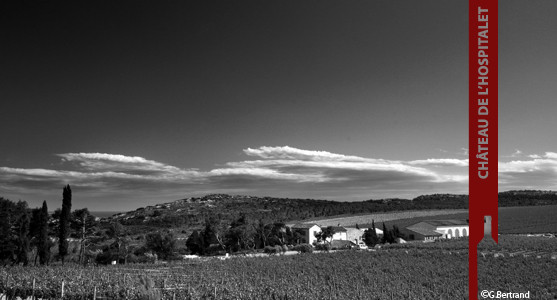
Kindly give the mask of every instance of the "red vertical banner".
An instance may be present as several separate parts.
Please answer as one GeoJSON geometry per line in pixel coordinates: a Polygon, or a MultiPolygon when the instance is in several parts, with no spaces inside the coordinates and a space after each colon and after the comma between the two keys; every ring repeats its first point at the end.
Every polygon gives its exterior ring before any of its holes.
{"type": "Polygon", "coordinates": [[[498,94],[498,0],[469,0],[469,221],[470,230],[469,243],[469,299],[478,299],[478,261],[477,246],[484,236],[484,217],[491,216],[491,233],[494,240],[498,242],[498,94]]]}

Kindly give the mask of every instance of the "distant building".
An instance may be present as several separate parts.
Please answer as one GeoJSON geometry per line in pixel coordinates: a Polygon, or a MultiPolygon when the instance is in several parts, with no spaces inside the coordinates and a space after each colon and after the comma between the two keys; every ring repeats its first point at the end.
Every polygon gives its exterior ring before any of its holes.
{"type": "MultiPolygon", "coordinates": [[[[360,228],[346,227],[347,233],[346,232],[347,238],[347,240],[355,242],[356,244],[361,241],[363,241],[363,236],[366,230],[371,229],[369,228],[360,228]]],[[[380,229],[376,228],[376,232],[377,236],[382,236],[384,232],[380,229]]]]}
{"type": "Polygon", "coordinates": [[[352,228],[348,227],[345,229],[347,230],[346,234],[347,236],[347,240],[355,242],[356,244],[361,241],[363,240],[363,235],[365,231],[365,229],[352,228]]]}
{"type": "Polygon", "coordinates": [[[315,234],[321,231],[321,228],[316,224],[312,223],[306,224],[302,223],[300,224],[296,224],[290,227],[293,232],[297,232],[303,236],[302,241],[300,242],[305,243],[312,244],[317,241],[317,237],[316,239],[315,234]]]}
{"type": "Polygon", "coordinates": [[[347,240],[347,229],[341,226],[332,226],[334,233],[331,240],[347,240]]]}
{"type": "Polygon", "coordinates": [[[430,220],[426,221],[423,221],[412,225],[405,228],[404,232],[408,237],[409,240],[433,240],[441,238],[445,238],[449,239],[454,238],[465,237],[469,235],[469,226],[467,220],[430,220]]]}
{"type": "MultiPolygon", "coordinates": [[[[356,228],[337,226],[332,226],[334,233],[332,237],[328,239],[329,242],[336,241],[350,241],[356,244],[361,241],[363,241],[363,233],[369,228],[356,228]]],[[[298,223],[300,224],[291,225],[290,227],[293,232],[297,232],[303,237],[300,243],[305,243],[312,244],[317,241],[315,234],[321,232],[325,226],[322,227],[314,223],[298,223]]],[[[383,236],[383,231],[376,228],[376,232],[378,236],[383,236]]]]}

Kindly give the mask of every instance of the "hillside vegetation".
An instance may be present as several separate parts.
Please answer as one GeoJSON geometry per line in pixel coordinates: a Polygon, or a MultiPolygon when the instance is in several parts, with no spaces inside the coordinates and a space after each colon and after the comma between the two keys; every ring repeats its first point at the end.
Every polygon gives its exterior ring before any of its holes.
{"type": "MultiPolygon", "coordinates": [[[[344,215],[367,214],[371,213],[414,210],[463,209],[468,209],[468,195],[442,194],[423,195],[412,199],[388,199],[351,202],[343,202],[324,200],[277,198],[219,194],[213,194],[202,197],[195,197],[177,200],[173,202],[138,208],[134,211],[118,214],[106,219],[107,222],[117,220],[124,225],[133,226],[139,229],[146,227],[186,227],[190,229],[197,229],[203,227],[205,221],[208,216],[216,217],[225,222],[231,222],[237,219],[242,215],[253,220],[264,219],[283,222],[303,220],[333,216],[344,215]]],[[[514,206],[557,205],[557,193],[552,191],[510,191],[499,193],[499,207],[514,206]]]]}

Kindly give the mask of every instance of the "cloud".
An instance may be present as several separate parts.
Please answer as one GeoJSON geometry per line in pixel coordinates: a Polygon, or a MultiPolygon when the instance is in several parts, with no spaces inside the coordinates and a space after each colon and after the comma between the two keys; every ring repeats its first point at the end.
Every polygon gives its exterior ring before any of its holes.
{"type": "Polygon", "coordinates": [[[544,156],[545,158],[552,159],[557,159],[557,153],[553,152],[546,152],[544,156]]]}
{"type": "Polygon", "coordinates": [[[65,153],[63,154],[56,154],[65,162],[75,163],[88,170],[105,170],[129,172],[142,174],[155,173],[176,173],[181,171],[179,168],[155,161],[136,156],[128,156],[116,154],[98,153],[65,153]]]}
{"type": "Polygon", "coordinates": [[[500,189],[506,190],[511,189],[557,189],[557,153],[551,152],[546,152],[543,156],[537,155],[528,155],[529,160],[515,160],[507,162],[499,162],[498,166],[499,172],[499,183],[500,189]]]}
{"type": "Polygon", "coordinates": [[[273,147],[263,146],[256,149],[248,148],[243,151],[249,156],[257,156],[266,159],[278,159],[299,160],[322,161],[366,161],[367,159],[355,156],[350,156],[323,151],[307,150],[299,149],[288,146],[278,147],[273,147]]]}
{"type": "Polygon", "coordinates": [[[467,167],[469,163],[467,159],[428,159],[424,160],[418,160],[410,161],[409,164],[414,165],[421,165],[440,166],[438,165],[452,166],[467,167]]]}
{"type": "Polygon", "coordinates": [[[510,158],[514,158],[519,157],[523,155],[523,152],[517,149],[514,150],[516,151],[509,155],[503,155],[500,157],[510,158]]]}
{"type": "MultiPolygon", "coordinates": [[[[455,158],[430,158],[406,161],[402,160],[391,160],[339,154],[326,151],[300,149],[288,146],[274,147],[264,146],[257,148],[245,148],[246,160],[228,162],[208,170],[186,169],[137,156],[102,153],[70,153],[56,154],[62,159],[58,169],[0,167],[1,196],[15,195],[19,197],[41,198],[45,195],[55,195],[59,199],[59,189],[67,183],[78,189],[83,197],[108,205],[114,205],[115,199],[133,208],[139,206],[138,201],[153,203],[181,198],[187,195],[196,195],[215,192],[344,200],[361,200],[373,198],[411,197],[431,193],[466,193],[468,189],[468,160],[455,158]],[[62,170],[68,166],[72,170],[62,170]]],[[[499,163],[499,183],[502,190],[527,188],[544,189],[557,188],[555,184],[557,177],[557,152],[547,152],[543,155],[523,155],[523,159],[499,163]]]]}

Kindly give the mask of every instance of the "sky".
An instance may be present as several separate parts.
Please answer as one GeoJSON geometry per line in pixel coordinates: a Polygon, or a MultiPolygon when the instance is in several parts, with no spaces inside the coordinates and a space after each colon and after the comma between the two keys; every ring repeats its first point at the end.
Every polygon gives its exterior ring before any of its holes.
{"type": "MultiPolygon", "coordinates": [[[[460,0],[382,1],[241,1],[81,1],[68,3],[45,1],[4,1],[0,10],[0,96],[1,100],[0,197],[27,201],[32,208],[47,200],[50,209],[60,206],[64,184],[72,185],[73,207],[101,211],[119,211],[188,197],[216,193],[348,201],[388,198],[409,198],[432,193],[468,193],[468,2],[460,0]]],[[[553,131],[557,126],[557,84],[557,2],[553,0],[506,0],[499,3],[499,189],[557,189],[557,140],[553,131]]]]}

